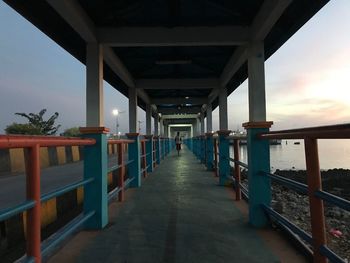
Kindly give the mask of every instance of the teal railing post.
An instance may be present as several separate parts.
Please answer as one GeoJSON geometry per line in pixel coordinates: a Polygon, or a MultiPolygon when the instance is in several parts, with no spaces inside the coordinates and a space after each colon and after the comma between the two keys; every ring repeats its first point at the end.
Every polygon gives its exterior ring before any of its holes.
{"type": "Polygon", "coordinates": [[[161,141],[161,159],[163,160],[165,156],[164,157],[165,153],[165,140],[162,136],[161,141]]]}
{"type": "Polygon", "coordinates": [[[227,180],[227,179],[230,175],[230,170],[229,141],[228,137],[231,131],[229,130],[221,130],[217,132],[219,136],[219,184],[222,186],[226,184],[227,180]]]}
{"type": "Polygon", "coordinates": [[[156,136],[156,162],[159,166],[161,159],[161,147],[160,143],[161,139],[160,136],[156,136]]]}
{"type": "Polygon", "coordinates": [[[268,132],[273,122],[249,122],[242,125],[247,131],[248,166],[249,164],[248,173],[249,205],[249,220],[250,224],[256,227],[263,227],[269,224],[269,220],[262,208],[261,203],[269,207],[271,203],[271,183],[269,177],[263,176],[261,172],[270,172],[270,165],[269,140],[261,140],[257,138],[257,135],[264,132],[268,132]]]}
{"type": "Polygon", "coordinates": [[[206,164],[206,142],[205,135],[202,135],[201,138],[201,146],[202,144],[201,151],[201,162],[204,164],[206,164]]]}
{"type": "Polygon", "coordinates": [[[213,146],[214,148],[213,139],[213,133],[211,132],[207,133],[206,134],[206,157],[207,155],[206,162],[207,170],[209,171],[213,171],[213,160],[214,162],[213,155],[213,146]]]}
{"type": "Polygon", "coordinates": [[[134,178],[130,184],[130,187],[141,187],[141,175],[140,146],[140,140],[139,133],[127,133],[126,135],[129,139],[134,140],[134,142],[128,144],[128,156],[129,160],[133,160],[128,166],[128,170],[129,176],[130,178],[134,177],[134,178]]]}
{"type": "Polygon", "coordinates": [[[146,152],[148,155],[146,157],[146,161],[148,166],[147,171],[149,173],[153,171],[153,139],[153,135],[146,135],[144,136],[148,141],[146,143],[146,152]]]}
{"type": "Polygon", "coordinates": [[[107,181],[107,139],[106,135],[109,130],[104,127],[85,127],[79,129],[85,138],[91,138],[96,140],[96,144],[84,147],[84,180],[94,178],[94,181],[88,184],[84,188],[84,196],[83,209],[86,214],[93,211],[95,212],[94,216],[89,219],[85,224],[86,229],[101,229],[107,225],[108,221],[108,204],[107,181]]]}

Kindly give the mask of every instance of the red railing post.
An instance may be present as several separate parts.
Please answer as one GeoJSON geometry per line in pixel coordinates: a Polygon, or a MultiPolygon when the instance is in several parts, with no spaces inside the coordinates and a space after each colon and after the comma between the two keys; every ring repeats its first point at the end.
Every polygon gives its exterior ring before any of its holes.
{"type": "Polygon", "coordinates": [[[236,163],[240,160],[239,151],[239,140],[235,139],[234,140],[234,161],[235,159],[234,168],[234,176],[236,184],[235,186],[236,200],[237,201],[241,200],[241,190],[240,186],[241,180],[240,167],[238,163],[236,163]]]}
{"type": "Polygon", "coordinates": [[[120,166],[119,170],[118,179],[118,187],[121,189],[118,194],[118,199],[120,202],[124,201],[124,183],[125,173],[124,154],[124,145],[123,143],[119,143],[118,145],[117,143],[118,159],[118,165],[120,166]]]}
{"type": "Polygon", "coordinates": [[[28,156],[26,170],[26,194],[27,200],[31,200],[35,201],[35,206],[27,212],[26,222],[27,228],[26,227],[27,235],[26,252],[27,256],[35,258],[36,263],[41,263],[41,213],[40,190],[40,147],[38,143],[33,146],[28,148],[28,156]]]}
{"type": "Polygon", "coordinates": [[[214,171],[215,177],[218,177],[218,139],[214,139],[214,171]]]}
{"type": "Polygon", "coordinates": [[[324,209],[323,200],[320,199],[314,196],[315,191],[322,190],[322,184],[319,163],[318,152],[317,139],[305,138],[304,142],[305,144],[305,151],[307,174],[307,179],[309,200],[310,206],[311,224],[311,228],[313,243],[313,253],[314,257],[313,262],[322,263],[327,263],[327,258],[321,254],[319,250],[321,246],[326,244],[326,237],[325,224],[324,209]]]}

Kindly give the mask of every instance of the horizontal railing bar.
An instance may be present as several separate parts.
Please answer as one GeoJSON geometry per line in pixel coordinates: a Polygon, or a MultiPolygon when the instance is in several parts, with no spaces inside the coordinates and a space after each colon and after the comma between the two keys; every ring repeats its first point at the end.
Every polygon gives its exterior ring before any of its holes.
{"type": "Polygon", "coordinates": [[[43,242],[41,246],[42,254],[44,256],[52,249],[62,242],[66,238],[81,226],[89,219],[95,214],[95,211],[92,211],[87,214],[81,214],[79,215],[59,230],[45,241],[43,242]]]}
{"type": "Polygon", "coordinates": [[[55,136],[37,136],[15,135],[0,135],[0,148],[23,148],[32,147],[35,145],[39,145],[40,147],[61,146],[70,146],[89,145],[93,145],[96,143],[96,139],[82,138],[70,138],[55,136]]]}
{"type": "Polygon", "coordinates": [[[230,135],[226,137],[226,139],[241,140],[247,140],[247,136],[240,136],[234,135],[230,135]]]}
{"type": "Polygon", "coordinates": [[[28,200],[18,205],[8,208],[6,208],[2,210],[0,210],[0,221],[3,221],[15,215],[30,209],[34,207],[35,205],[35,201],[31,200],[28,200]]]}
{"type": "Polygon", "coordinates": [[[90,178],[88,179],[76,182],[71,184],[57,189],[49,193],[42,195],[40,200],[42,201],[40,202],[44,202],[58,196],[68,192],[77,188],[81,186],[85,185],[94,181],[94,178],[90,178]]]}
{"type": "Polygon", "coordinates": [[[133,162],[135,160],[129,160],[125,162],[125,166],[126,166],[133,162]]]}
{"type": "Polygon", "coordinates": [[[123,164],[119,165],[121,164],[118,164],[114,165],[108,168],[107,172],[109,173],[114,171],[117,170],[125,165],[126,164],[123,164]]]}
{"type": "Polygon", "coordinates": [[[134,177],[130,178],[128,178],[124,183],[124,188],[125,188],[136,178],[134,177]]]}
{"type": "Polygon", "coordinates": [[[108,144],[126,144],[133,143],[136,141],[129,139],[110,139],[109,141],[108,139],[108,144]]]}
{"type": "Polygon", "coordinates": [[[350,211],[350,201],[347,200],[329,193],[323,191],[317,190],[316,192],[315,190],[314,196],[315,196],[336,206],[345,210],[350,211]]]}
{"type": "Polygon", "coordinates": [[[117,188],[116,186],[113,190],[108,193],[108,200],[110,203],[112,199],[117,195],[118,195],[118,193],[123,189],[121,188],[117,186],[117,188]]]}
{"type": "Polygon", "coordinates": [[[276,181],[277,181],[285,186],[303,194],[307,194],[308,192],[308,188],[306,184],[300,183],[296,181],[286,178],[283,177],[279,175],[273,174],[266,172],[262,171],[262,173],[266,175],[270,178],[276,181]]]}
{"type": "Polygon", "coordinates": [[[278,213],[270,207],[266,206],[267,205],[262,204],[263,209],[271,216],[273,217],[279,222],[283,224],[290,229],[299,236],[310,244],[312,243],[312,237],[307,233],[303,230],[291,222],[286,218],[278,213]]]}
{"type": "Polygon", "coordinates": [[[344,124],[342,125],[338,125],[326,126],[306,128],[300,129],[296,129],[277,131],[273,131],[265,133],[258,135],[258,138],[265,139],[296,139],[313,138],[318,139],[316,138],[323,139],[350,139],[350,124],[344,124]]]}
{"type": "Polygon", "coordinates": [[[346,263],[348,262],[341,258],[326,246],[322,245],[324,246],[320,246],[319,250],[322,255],[328,258],[331,262],[336,263],[346,263]]]}
{"type": "Polygon", "coordinates": [[[237,160],[232,159],[234,158],[229,158],[230,160],[231,161],[235,163],[235,164],[239,164],[238,165],[243,167],[247,169],[249,168],[248,165],[248,164],[242,162],[237,160]]]}

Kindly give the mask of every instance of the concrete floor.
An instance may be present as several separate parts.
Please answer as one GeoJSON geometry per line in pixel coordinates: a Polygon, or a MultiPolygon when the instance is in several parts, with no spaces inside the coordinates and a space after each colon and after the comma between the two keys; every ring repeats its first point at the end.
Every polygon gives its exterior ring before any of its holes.
{"type": "Polygon", "coordinates": [[[285,244],[276,237],[271,237],[271,230],[263,231],[257,231],[248,225],[246,216],[240,206],[236,206],[232,198],[232,190],[218,186],[212,172],[206,171],[204,167],[185,146],[179,158],[174,150],[169,155],[143,183],[141,188],[128,190],[125,203],[114,202],[110,207],[110,224],[103,231],[82,231],[73,238],[55,255],[49,261],[50,263],[63,262],[128,262],[211,262],[303,262],[301,258],[285,244]]]}

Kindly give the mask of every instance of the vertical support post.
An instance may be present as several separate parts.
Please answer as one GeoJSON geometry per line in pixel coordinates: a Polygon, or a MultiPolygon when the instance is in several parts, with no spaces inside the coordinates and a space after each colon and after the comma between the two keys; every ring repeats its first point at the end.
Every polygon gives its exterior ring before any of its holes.
{"type": "Polygon", "coordinates": [[[207,133],[212,133],[212,105],[210,102],[207,106],[206,113],[207,111],[207,133]]]}
{"type": "Polygon", "coordinates": [[[227,177],[229,177],[230,173],[230,167],[229,144],[229,140],[227,137],[230,133],[231,131],[226,130],[224,131],[218,131],[219,139],[219,185],[223,186],[225,185],[227,181],[227,177]]]}
{"type": "Polygon", "coordinates": [[[200,154],[201,152],[201,163],[204,163],[205,165],[206,159],[206,155],[205,144],[206,146],[205,136],[203,133],[200,137],[201,145],[201,149],[200,154]]]}
{"type": "Polygon", "coordinates": [[[219,99],[219,127],[221,131],[225,131],[228,130],[228,124],[227,105],[227,91],[226,87],[222,87],[220,88],[219,99]]]}
{"type": "Polygon", "coordinates": [[[248,82],[249,104],[249,121],[266,121],[266,110],[265,87],[264,56],[264,46],[262,42],[257,42],[251,44],[248,49],[248,82]]]}
{"type": "Polygon", "coordinates": [[[33,200],[35,203],[34,207],[28,210],[26,220],[27,227],[26,229],[27,233],[26,252],[29,257],[34,257],[36,263],[41,263],[41,217],[40,184],[40,146],[37,144],[32,147],[28,149],[28,154],[29,158],[26,164],[26,196],[27,200],[33,200]]]}
{"type": "Polygon", "coordinates": [[[146,153],[148,154],[147,157],[147,163],[148,165],[147,172],[151,173],[152,171],[153,173],[153,166],[154,160],[153,147],[154,143],[153,139],[153,135],[146,135],[145,137],[148,141],[146,143],[146,153]]]}
{"type": "Polygon", "coordinates": [[[155,136],[159,136],[159,115],[157,112],[154,119],[154,130],[155,128],[154,134],[155,136]]]}
{"type": "Polygon", "coordinates": [[[215,177],[218,177],[218,139],[215,139],[214,142],[214,173],[215,177]]]}
{"type": "Polygon", "coordinates": [[[147,104],[146,107],[146,135],[150,135],[152,134],[151,127],[152,112],[152,108],[150,104],[147,104]]]}
{"type": "Polygon", "coordinates": [[[143,141],[142,139],[141,144],[141,149],[142,163],[141,161],[142,165],[142,173],[144,178],[148,177],[147,176],[147,171],[146,166],[147,168],[146,153],[146,141],[143,141]]]}
{"type": "Polygon", "coordinates": [[[270,207],[271,199],[271,185],[270,178],[266,176],[262,176],[262,172],[270,172],[270,155],[269,140],[261,140],[257,138],[258,134],[268,132],[273,122],[252,122],[243,124],[247,131],[248,165],[249,163],[248,176],[249,202],[249,223],[256,227],[263,227],[268,225],[269,220],[261,206],[263,204],[270,207]]]}
{"type": "Polygon", "coordinates": [[[86,127],[99,127],[103,126],[104,119],[103,108],[104,110],[103,101],[103,49],[101,44],[95,43],[87,43],[86,58],[86,127]]]}
{"type": "Polygon", "coordinates": [[[200,116],[201,128],[201,135],[204,135],[205,131],[204,118],[204,113],[202,112],[200,116]]]}
{"type": "Polygon", "coordinates": [[[129,143],[128,148],[128,154],[129,160],[133,160],[134,161],[130,163],[128,167],[129,177],[134,177],[133,181],[130,183],[130,187],[141,187],[141,172],[140,151],[140,140],[139,133],[127,133],[126,136],[130,139],[134,140],[134,142],[133,143],[129,143]]]}
{"type": "Polygon", "coordinates": [[[319,252],[320,247],[327,244],[326,237],[325,223],[324,210],[323,200],[319,198],[315,197],[314,193],[318,190],[322,190],[322,183],[319,164],[318,150],[317,139],[306,138],[304,142],[305,144],[305,151],[307,174],[308,191],[310,207],[311,224],[311,228],[313,244],[313,262],[322,263],[327,263],[327,258],[319,252]]]}
{"type": "Polygon", "coordinates": [[[234,162],[235,160],[234,167],[234,171],[235,185],[236,201],[240,201],[241,199],[241,187],[240,189],[241,178],[240,167],[238,163],[236,163],[240,161],[239,150],[239,141],[240,140],[234,139],[234,162]]]}
{"type": "Polygon", "coordinates": [[[137,133],[137,92],[135,88],[129,87],[128,91],[129,99],[129,132],[132,133],[137,133]]]}
{"type": "Polygon", "coordinates": [[[209,171],[213,171],[213,146],[214,148],[213,139],[213,133],[211,132],[207,132],[206,135],[206,157],[207,155],[206,162],[207,170],[209,171]]]}
{"type": "Polygon", "coordinates": [[[118,163],[119,167],[118,174],[118,186],[120,190],[118,194],[118,199],[120,202],[124,201],[124,187],[125,171],[124,160],[123,145],[124,144],[121,143],[117,144],[118,163]]]}
{"type": "Polygon", "coordinates": [[[87,221],[85,225],[87,229],[101,229],[107,225],[108,221],[108,203],[107,180],[107,140],[106,135],[109,131],[109,129],[102,127],[88,127],[86,128],[80,128],[80,131],[83,135],[83,137],[92,138],[96,140],[95,145],[87,146],[84,147],[84,179],[88,179],[92,178],[95,180],[91,183],[86,185],[84,189],[84,213],[88,213],[95,210],[94,216],[87,221]]]}
{"type": "Polygon", "coordinates": [[[156,138],[156,154],[157,164],[159,165],[161,161],[161,138],[162,137],[158,136],[156,138]]]}

